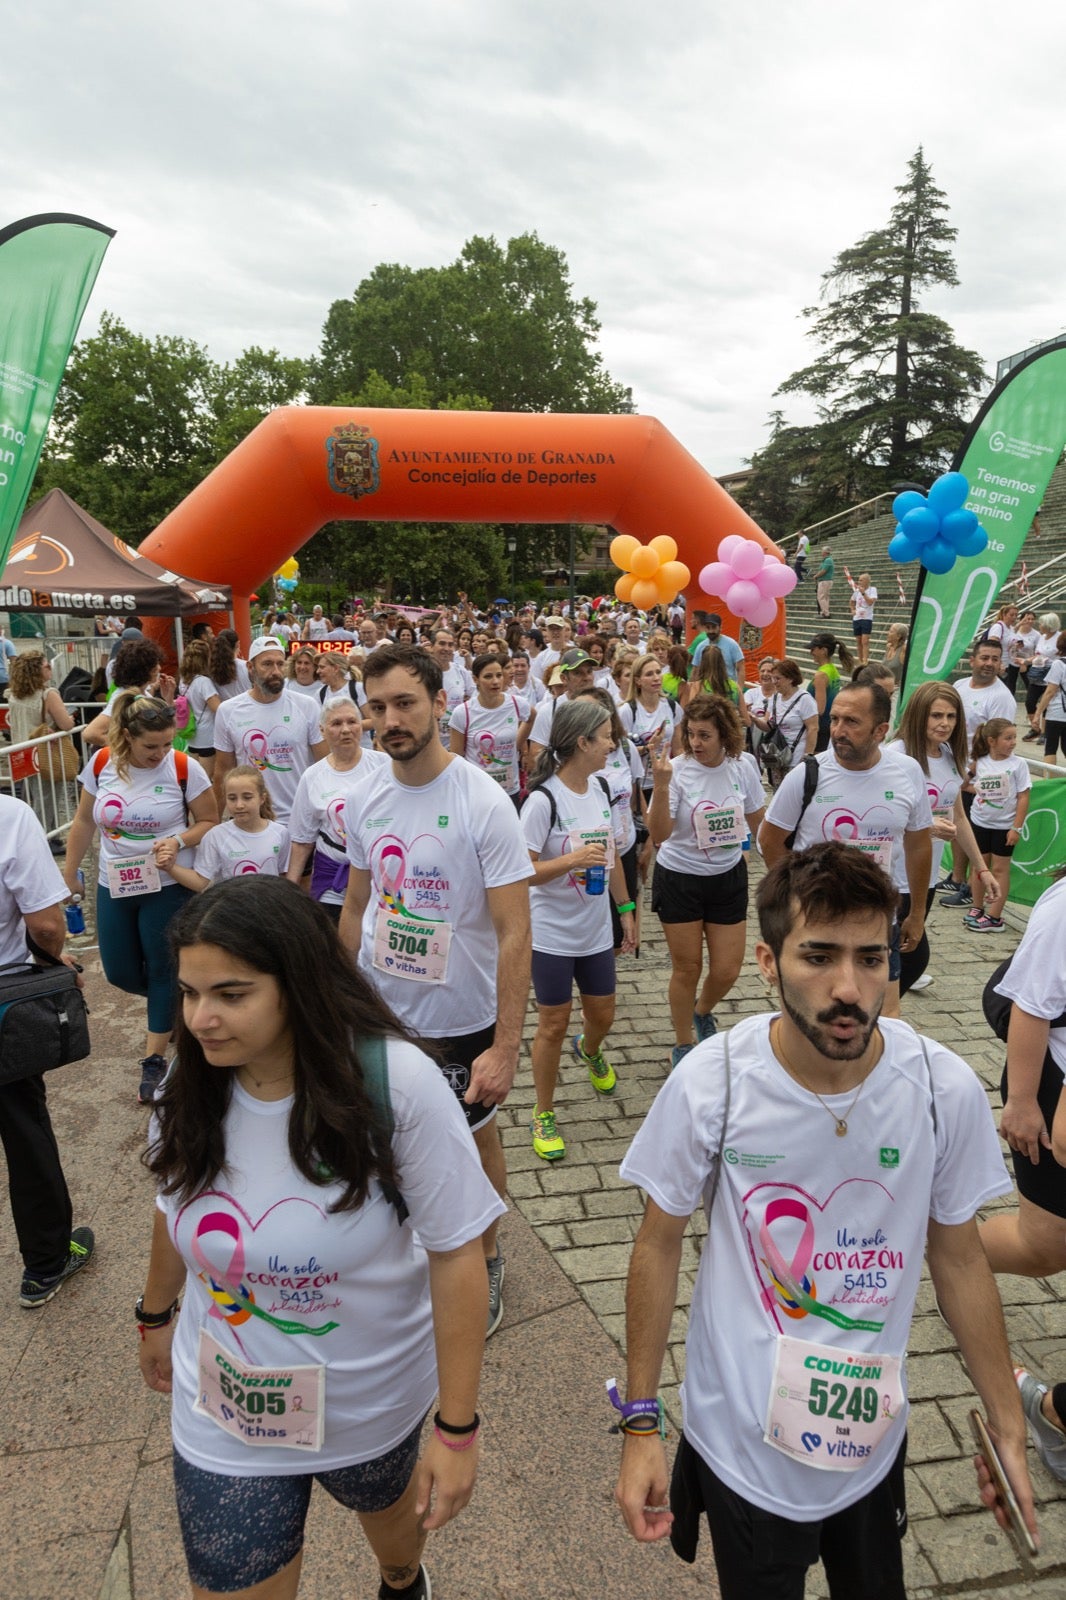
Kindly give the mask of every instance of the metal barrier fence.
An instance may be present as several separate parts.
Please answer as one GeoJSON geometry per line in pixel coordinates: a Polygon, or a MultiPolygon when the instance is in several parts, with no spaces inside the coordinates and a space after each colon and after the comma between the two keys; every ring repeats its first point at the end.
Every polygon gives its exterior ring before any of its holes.
{"type": "Polygon", "coordinates": [[[30,805],[50,841],[63,842],[77,809],[78,789],[76,778],[67,779],[63,775],[62,750],[73,742],[81,765],[80,742],[72,739],[70,734],[57,732],[38,739],[0,747],[0,791],[22,799],[30,805]]]}

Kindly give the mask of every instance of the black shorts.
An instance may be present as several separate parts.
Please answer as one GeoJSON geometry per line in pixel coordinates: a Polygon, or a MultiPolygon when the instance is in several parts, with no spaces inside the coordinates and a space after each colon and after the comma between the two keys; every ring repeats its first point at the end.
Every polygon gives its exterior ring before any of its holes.
{"type": "MultiPolygon", "coordinates": [[[[1011,1150],[1017,1191],[1030,1203],[1055,1216],[1066,1218],[1066,1169],[1056,1161],[1051,1150],[1040,1147],[1038,1164],[1033,1164],[1026,1154],[1011,1150]]],[[[1063,1087],[1063,1074],[1048,1051],[1045,1055],[1037,1095],[1038,1104],[1047,1127],[1051,1129],[1063,1087]]],[[[1002,1102],[1006,1104],[1008,1088],[1005,1065],[1000,1086],[1002,1102]]]]}
{"type": "Polygon", "coordinates": [[[747,863],[743,856],[741,860],[724,874],[700,875],[675,871],[656,863],[653,876],[652,908],[663,924],[699,923],[726,926],[746,922],[748,907],[748,880],[747,863]]]}
{"type": "Polygon", "coordinates": [[[198,747],[189,745],[188,749],[188,753],[197,757],[212,757],[216,754],[215,747],[198,747]]]}
{"type": "Polygon", "coordinates": [[[467,1103],[463,1098],[470,1084],[470,1070],[474,1062],[494,1041],[495,1026],[493,1025],[474,1033],[452,1037],[423,1039],[422,1043],[427,1052],[434,1057],[457,1099],[472,1133],[496,1116],[497,1107],[479,1102],[467,1103]]]}
{"type": "Polygon", "coordinates": [[[1061,748],[1066,755],[1066,721],[1048,721],[1045,717],[1044,732],[1045,741],[1044,754],[1051,757],[1061,748]]]}
{"type": "Polygon", "coordinates": [[[1013,854],[1015,846],[1007,843],[1007,830],[996,828],[989,828],[973,822],[971,817],[971,825],[978,848],[982,855],[1009,858],[1013,854]]]}
{"type": "Polygon", "coordinates": [[[807,1570],[821,1559],[834,1594],[881,1600],[905,1600],[901,1543],[907,1528],[905,1480],[906,1437],[885,1477],[860,1500],[841,1511],[816,1521],[798,1522],[759,1508],[724,1485],[682,1435],[674,1465],[669,1502],[675,1518],[670,1538],[676,1552],[689,1561],[695,1560],[695,1539],[700,1512],[705,1513],[711,1533],[721,1600],[803,1600],[807,1570]]]}
{"type": "Polygon", "coordinates": [[[857,637],[861,635],[868,635],[872,633],[872,619],[859,619],[853,621],[852,626],[853,630],[853,634],[857,637]]]}

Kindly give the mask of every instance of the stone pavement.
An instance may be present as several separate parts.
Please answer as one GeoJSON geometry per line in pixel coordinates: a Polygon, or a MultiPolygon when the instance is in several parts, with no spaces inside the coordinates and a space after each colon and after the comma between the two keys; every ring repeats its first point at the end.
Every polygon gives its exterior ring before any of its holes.
{"type": "MultiPolygon", "coordinates": [[[[665,951],[656,919],[646,914],[641,959],[621,962],[618,1017],[609,1052],[620,1073],[619,1090],[610,1100],[597,1099],[583,1074],[565,1064],[559,1110],[568,1158],[552,1168],[532,1156],[527,1127],[532,1098],[527,1055],[502,1121],[510,1161],[512,1209],[503,1233],[508,1268],[505,1322],[487,1350],[482,1408],[486,1421],[483,1466],[475,1501],[462,1518],[431,1541],[430,1556],[440,1600],[535,1600],[610,1594],[614,1600],[687,1600],[716,1593],[706,1541],[692,1570],[661,1549],[640,1550],[624,1535],[610,1496],[619,1452],[602,1386],[606,1376],[622,1376],[624,1279],[641,1197],[618,1182],[618,1163],[665,1074],[669,1046],[665,951]]],[[[11,1289],[0,1301],[0,1598],[8,1600],[170,1600],[187,1592],[171,1489],[166,1401],[143,1388],[137,1370],[132,1305],[143,1284],[152,1206],[150,1185],[138,1162],[146,1116],[134,1102],[142,1010],[105,986],[94,956],[87,969],[94,1038],[92,1061],[51,1075],[50,1100],[79,1220],[98,1231],[98,1260],[39,1313],[20,1310],[13,1292],[20,1270],[9,1225],[0,1231],[0,1270],[11,1289]]],[[[925,1282],[912,1336],[908,1567],[912,1600],[952,1594],[1046,1597],[1066,1595],[1066,1493],[1030,1454],[1044,1543],[1035,1574],[1023,1576],[1006,1539],[977,1505],[966,1419],[971,1386],[925,1282]]],[[[984,978],[1017,939],[968,934],[958,912],[933,911],[935,985],[904,1002],[907,1019],[960,1051],[978,1072],[997,1111],[1002,1049],[987,1033],[978,1004],[984,978]]],[[[347,1518],[318,1493],[313,1500],[302,1594],[316,1600],[376,1592],[371,1562],[347,1518]]],[[[1066,1327],[1062,1282],[1000,1279],[1013,1349],[1034,1371],[1062,1374],[1055,1356],[1066,1327]]],[[[688,1237],[662,1392],[676,1422],[686,1316],[703,1231],[695,1221],[688,1237]]],[[[768,1006],[752,961],[718,1014],[723,1025],[768,1006]]],[[[807,1593],[825,1593],[814,1573],[807,1593]]]]}

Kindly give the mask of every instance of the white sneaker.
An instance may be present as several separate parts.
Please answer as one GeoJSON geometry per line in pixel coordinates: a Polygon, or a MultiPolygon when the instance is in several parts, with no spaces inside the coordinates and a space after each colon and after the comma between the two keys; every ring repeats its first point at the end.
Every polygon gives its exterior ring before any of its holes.
{"type": "Polygon", "coordinates": [[[924,973],[915,980],[910,986],[909,992],[921,991],[929,987],[934,981],[932,976],[928,973],[924,973]]]}

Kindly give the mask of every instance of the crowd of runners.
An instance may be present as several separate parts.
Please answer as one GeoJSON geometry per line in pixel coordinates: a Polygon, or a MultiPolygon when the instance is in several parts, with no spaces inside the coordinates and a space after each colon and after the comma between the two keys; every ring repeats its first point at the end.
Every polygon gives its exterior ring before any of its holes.
{"type": "MultiPolygon", "coordinates": [[[[1012,1372],[992,1270],[1041,1274],[1066,1268],[1066,1184],[1054,1153],[1066,1144],[1055,1114],[1066,1061],[1066,962],[1014,962],[1000,985],[1013,1004],[1003,1132],[1014,1152],[1020,1211],[977,1232],[975,1211],[1009,1187],[985,1096],[965,1062],[900,1022],[901,996],[929,982],[933,901],[976,934],[998,934],[1031,783],[1016,743],[1013,665],[1027,673],[1031,726],[1053,757],[1066,726],[1066,635],[1049,615],[1028,636],[1006,609],[975,645],[968,675],[918,687],[891,737],[900,660],[859,664],[830,631],[811,637],[808,660],[747,660],[718,617],[673,606],[647,619],[625,607],[490,616],[463,605],[426,616],[270,614],[242,661],[233,635],[190,641],[176,682],[164,677],[157,648],[129,629],[111,663],[112,699],[93,728],[61,879],[45,845],[19,843],[31,884],[4,927],[82,891],[82,863],[97,840],[96,930],[107,981],[147,1003],[137,1097],[152,1110],[147,1161],[160,1186],[149,1272],[137,1313],[145,1381],[173,1397],[177,1500],[195,1594],[295,1595],[311,1476],[358,1514],[382,1569],[382,1595],[428,1596],[423,1540],[468,1500],[476,1473],[480,1350],[503,1316],[506,1162],[496,1114],[515,1081],[530,992],[534,1001],[532,1150],[549,1166],[566,1158],[566,1129],[554,1103],[564,1061],[602,1098],[625,1088],[610,1055],[618,960],[639,960],[649,917],[659,918],[670,961],[663,999],[663,1088],[622,1170],[649,1195],[632,1267],[620,1506],[637,1539],[671,1536],[685,1554],[706,1511],[724,1595],[801,1594],[806,1567],[821,1557],[836,1594],[900,1595],[906,1343],[925,1239],[940,1303],[965,1355],[1027,1524],[1034,1529],[1019,1388],[1040,1454],[1066,1480],[1066,1390],[1012,1372]],[[656,1396],[685,1222],[703,1198],[712,1226],[692,1305],[684,1442],[669,1489],[656,1396]],[[779,992],[780,1012],[738,1023],[722,1010],[746,960],[779,992]],[[751,852],[764,859],[755,947],[748,940],[751,852]],[[793,1588],[757,1567],[783,1549],[793,1588]],[[433,1429],[419,1458],[421,1427],[436,1398],[433,1429]]],[[[37,1187],[55,1202],[47,1231],[22,1226],[24,1306],[43,1305],[93,1254],[87,1228],[58,1262],[55,1238],[71,1235],[69,1202],[55,1153],[37,1187]]],[[[1034,940],[1062,913],[1058,884],[1033,915],[1034,940]]],[[[982,1463],[979,1493],[1005,1525],[1006,1512],[982,1463]]]]}

